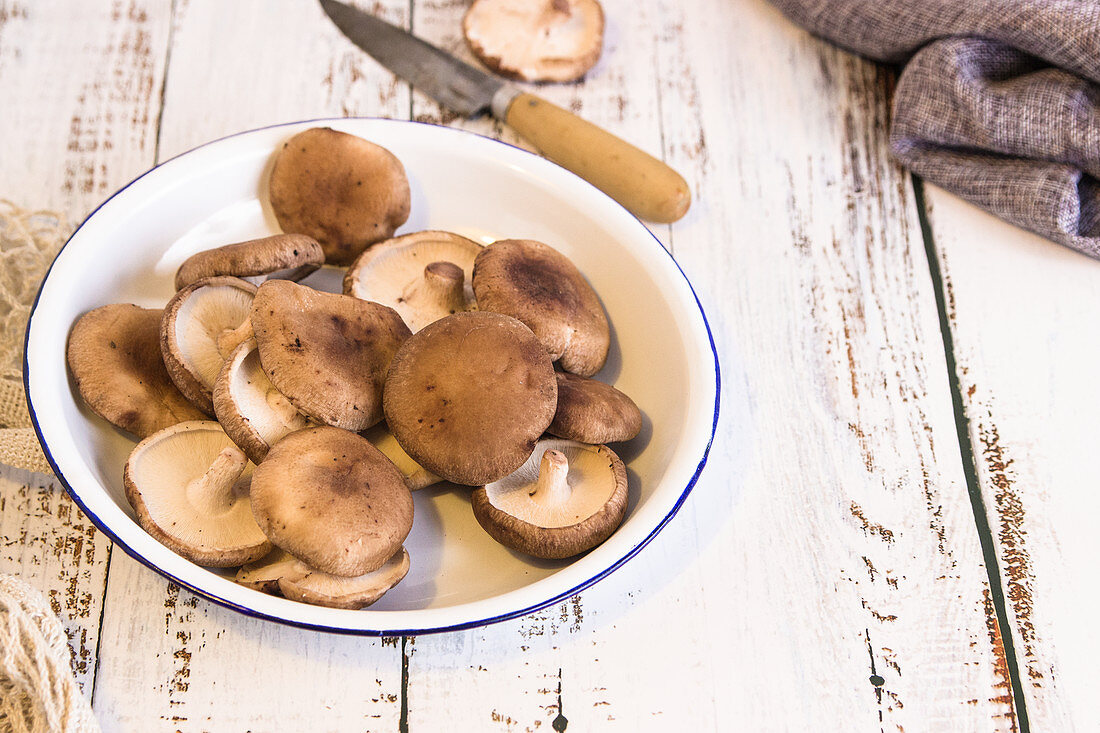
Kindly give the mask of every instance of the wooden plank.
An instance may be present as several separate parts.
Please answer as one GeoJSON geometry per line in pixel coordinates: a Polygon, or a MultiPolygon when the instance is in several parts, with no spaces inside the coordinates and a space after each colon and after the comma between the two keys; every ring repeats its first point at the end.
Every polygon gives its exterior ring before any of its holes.
{"type": "MultiPolygon", "coordinates": [[[[756,683],[750,699],[718,695],[720,719],[733,722],[744,705],[763,720],[768,710],[783,710],[804,728],[842,724],[849,729],[906,729],[1015,730],[1016,721],[955,435],[941,336],[911,188],[905,175],[889,160],[886,134],[891,73],[812,38],[763,2],[742,4],[719,25],[732,33],[719,44],[705,40],[722,4],[707,2],[673,22],[661,77],[680,92],[678,99],[662,94],[671,160],[701,173],[696,183],[703,205],[672,234],[678,259],[723,306],[717,339],[726,346],[731,430],[726,437],[736,493],[725,501],[732,521],[726,551],[708,555],[709,596],[730,585],[754,596],[731,632],[715,619],[725,658],[751,660],[756,679],[792,681],[814,691],[793,702],[779,686],[774,697],[756,683]],[[689,123],[672,124],[687,109],[689,123]]],[[[718,507],[700,517],[704,523],[723,513],[718,507]]],[[[706,605],[731,611],[730,600],[706,605]]]]}
{"type": "Polygon", "coordinates": [[[396,640],[340,636],[292,628],[250,618],[202,599],[167,581],[119,552],[115,554],[111,566],[94,709],[105,729],[124,731],[173,730],[185,731],[354,730],[395,730],[400,711],[401,660],[396,640]]]}
{"type": "MultiPolygon", "coordinates": [[[[884,133],[889,76],[800,33],[762,2],[608,2],[610,53],[583,85],[538,90],[652,149],[658,147],[690,179],[697,201],[687,220],[659,234],[676,253],[710,311],[725,370],[723,418],[709,468],[682,512],[638,558],[580,597],[522,619],[479,630],[391,642],[320,635],[254,621],[194,598],[117,552],[111,570],[95,709],[108,729],[385,729],[550,729],[775,728],[1013,730],[1015,726],[1003,656],[961,471],[932,291],[908,179],[887,161],[884,133]]],[[[496,134],[493,123],[449,121],[348,45],[310,3],[178,2],[159,150],[166,156],[245,127],[325,114],[417,115],[496,134]]],[[[1062,692],[1083,692],[1095,643],[1068,593],[1086,609],[1085,560],[1090,540],[1059,531],[1088,514],[1088,497],[1023,494],[1047,470],[1063,484],[1095,478],[1083,463],[1085,430],[1061,447],[1035,443],[1035,430],[1007,399],[1043,379],[1014,383],[1005,369],[978,371],[1006,355],[991,348],[972,357],[976,391],[993,415],[978,432],[996,531],[1024,504],[1024,520],[1007,522],[1003,553],[1016,626],[1027,615],[1035,632],[1021,668],[1044,675],[1031,694],[1056,703],[1033,721],[1092,720],[1087,694],[1068,713],[1062,692]]],[[[21,152],[0,162],[34,172],[25,191],[78,212],[145,167],[157,137],[130,130],[154,119],[159,94],[136,95],[146,112],[121,121],[114,107],[99,114],[84,101],[79,124],[51,128],[53,111],[66,105],[40,90],[42,77],[72,83],[66,75],[13,74],[45,32],[27,33],[29,15],[59,6],[0,4],[0,87],[22,100],[42,96],[38,116],[19,110],[21,152]],[[62,173],[43,161],[41,131],[77,143],[62,173]]],[[[55,525],[82,538],[87,525],[62,513],[56,494],[9,473],[0,484],[0,529],[10,538],[29,527],[30,544],[9,545],[0,561],[43,582],[55,573],[78,576],[78,587],[102,587],[103,548],[50,555],[55,525]],[[81,561],[100,570],[100,580],[81,577],[81,561]]],[[[412,12],[419,31],[455,45],[460,4],[422,3],[412,12]]],[[[1086,426],[1089,386],[1072,393],[1053,379],[1046,385],[1060,419],[1086,426]]],[[[86,20],[119,55],[141,43],[109,41],[121,22],[82,8],[71,34],[86,20]]],[[[976,334],[988,288],[974,286],[954,327],[976,334]]],[[[1095,355],[1068,332],[1048,348],[1071,364],[1095,355]]],[[[152,24],[149,8],[117,3],[109,11],[128,22],[152,24]]],[[[390,19],[407,20],[407,4],[381,7],[390,19]]],[[[941,259],[951,278],[958,277],[954,249],[941,259]]],[[[92,98],[119,90],[103,81],[92,98]]],[[[102,54],[84,67],[102,74],[102,54]]]]}
{"type": "MultiPolygon", "coordinates": [[[[716,334],[727,355],[726,453],[735,494],[698,516],[703,528],[728,515],[723,552],[704,551],[705,602],[714,645],[726,659],[751,660],[753,678],[788,681],[814,691],[792,702],[782,684],[773,697],[759,684],[749,684],[750,696],[717,694],[733,685],[715,685],[719,719],[732,724],[747,708],[756,720],[783,709],[796,728],[842,725],[849,729],[1015,729],[1016,722],[954,431],[941,336],[913,198],[906,176],[888,160],[886,132],[891,75],[886,71],[809,37],[764,3],[698,3],[690,13],[664,1],[671,20],[660,60],[666,139],[673,163],[695,172],[700,206],[672,233],[677,259],[721,308],[716,334]],[[735,612],[734,629],[716,615],[735,612]],[[722,587],[738,588],[744,595],[722,594],[722,587]],[[726,29],[720,41],[710,27],[726,29]]],[[[745,683],[743,670],[728,681],[745,683]]]]}
{"type": "MultiPolygon", "coordinates": [[[[107,726],[120,730],[148,730],[172,726],[179,730],[395,730],[400,714],[401,656],[397,646],[385,640],[320,634],[249,619],[180,590],[118,552],[111,564],[95,710],[107,726]]],[[[227,4],[211,0],[177,2],[159,141],[161,158],[172,156],[216,137],[267,124],[325,116],[358,115],[408,117],[408,88],[393,81],[343,38],[315,3],[262,1],[227,4]]],[[[397,23],[407,18],[408,3],[391,2],[378,5],[379,11],[397,23]]]]}
{"type": "Polygon", "coordinates": [[[1098,600],[1093,559],[1100,553],[1100,541],[1092,525],[1100,506],[1095,486],[1100,482],[1100,468],[1094,458],[1093,437],[1100,429],[1100,389],[1090,367],[1100,360],[1100,342],[1091,335],[1100,316],[1100,263],[1006,224],[932,185],[926,187],[929,221],[941,271],[949,323],[954,341],[959,387],[966,414],[978,481],[995,547],[1031,730],[1092,730],[1100,716],[1100,703],[1091,692],[1100,639],[1093,611],[1098,600]]]}
{"type": "MultiPolygon", "coordinates": [[[[163,75],[169,22],[167,1],[119,0],[110,3],[0,2],[0,98],[6,101],[0,123],[4,152],[0,157],[0,195],[25,208],[57,210],[75,226],[101,200],[153,163],[158,88],[163,75]]],[[[78,682],[90,694],[95,677],[100,618],[111,546],[69,498],[59,483],[48,477],[0,467],[0,572],[17,574],[45,592],[66,628],[78,682]]],[[[21,334],[0,334],[4,339],[19,339],[21,334]]]]}
{"type": "Polygon", "coordinates": [[[687,728],[1015,730],[1016,724],[1003,655],[961,467],[934,298],[911,189],[903,172],[887,161],[886,126],[889,74],[800,33],[763,2],[680,4],[655,0],[643,5],[605,4],[611,19],[648,12],[659,42],[632,36],[618,63],[657,86],[665,154],[692,182],[697,201],[686,219],[672,227],[670,243],[709,308],[725,369],[723,415],[709,467],[679,517],[636,559],[575,601],[525,619],[459,636],[418,638],[410,647],[410,721],[431,722],[441,704],[456,725],[516,731],[552,726],[560,712],[578,728],[650,729],[673,722],[687,728]]]}
{"type": "Polygon", "coordinates": [[[96,654],[107,564],[111,549],[109,539],[95,528],[52,477],[2,466],[0,471],[0,573],[14,574],[46,593],[53,611],[61,618],[69,640],[73,670],[82,689],[90,694],[96,671],[96,654]]]}
{"type": "MultiPolygon", "coordinates": [[[[178,0],[172,45],[171,70],[166,91],[160,134],[160,160],[166,159],[221,136],[278,123],[330,116],[375,116],[408,119],[410,90],[342,36],[316,3],[293,0],[237,2],[230,5],[202,0],[178,0]]],[[[390,0],[373,4],[370,9],[389,21],[400,25],[408,23],[409,3],[390,0]]]]}
{"type": "Polygon", "coordinates": [[[152,165],[157,116],[168,29],[168,0],[113,0],[109,3],[24,2],[8,1],[0,3],[0,92],[8,102],[0,119],[5,145],[0,167],[7,185],[3,194],[26,208],[57,210],[67,215],[75,225],[108,195],[152,165]]]}

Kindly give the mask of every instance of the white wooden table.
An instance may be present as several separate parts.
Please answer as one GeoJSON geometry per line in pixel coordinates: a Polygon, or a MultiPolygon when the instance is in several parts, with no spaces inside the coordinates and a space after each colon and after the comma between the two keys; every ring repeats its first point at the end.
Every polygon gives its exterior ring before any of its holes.
{"type": "MultiPolygon", "coordinates": [[[[1010,227],[902,171],[887,155],[887,126],[894,73],[812,39],[760,0],[605,0],[608,24],[604,57],[582,84],[542,87],[537,91],[668,160],[690,180],[696,203],[681,223],[653,228],[690,277],[710,316],[724,371],[722,416],[708,467],[680,514],[637,558],[576,598],[524,618],[464,632],[386,640],[328,635],[257,621],[193,596],[117,551],[48,478],[7,470],[0,479],[0,572],[17,572],[48,592],[69,630],[77,673],[105,731],[765,730],[951,731],[1097,730],[1100,625],[1095,624],[1098,490],[1100,264],[1010,227]]],[[[77,222],[120,186],[156,163],[221,135],[273,123],[334,115],[384,116],[457,126],[516,142],[491,120],[461,121],[400,82],[344,39],[311,0],[0,0],[0,195],[28,207],[56,208],[77,222]]],[[[384,0],[363,5],[462,56],[462,0],[384,0]]]]}

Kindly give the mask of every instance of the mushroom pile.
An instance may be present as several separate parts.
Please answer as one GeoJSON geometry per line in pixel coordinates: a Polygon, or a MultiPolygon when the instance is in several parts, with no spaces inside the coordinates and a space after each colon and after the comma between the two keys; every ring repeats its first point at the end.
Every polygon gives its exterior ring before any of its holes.
{"type": "Polygon", "coordinates": [[[593,378],[605,364],[611,340],[607,316],[595,292],[574,264],[556,249],[533,240],[507,239],[484,245],[450,232],[428,231],[392,236],[409,214],[409,183],[396,156],[373,143],[323,127],[295,134],[277,154],[271,174],[270,203],[285,233],[199,252],[178,267],[175,294],[162,310],[117,303],[81,315],[70,332],[66,358],[77,389],[92,412],[139,439],[124,468],[125,493],[142,527],[163,544],[200,566],[237,569],[237,582],[308,604],[362,609],[405,578],[411,562],[404,545],[413,525],[413,491],[442,482],[471,487],[471,510],[485,532],[513,551],[544,559],[570,558],[605,541],[623,521],[627,503],[626,470],[608,444],[632,440],[643,426],[640,408],[620,390],[593,378]],[[348,265],[341,293],[324,292],[296,282],[324,265],[348,265]]]}

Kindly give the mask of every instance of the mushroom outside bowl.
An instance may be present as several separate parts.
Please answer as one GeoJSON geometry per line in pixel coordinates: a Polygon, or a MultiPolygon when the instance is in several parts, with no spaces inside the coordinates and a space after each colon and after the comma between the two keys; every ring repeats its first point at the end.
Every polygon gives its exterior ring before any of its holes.
{"type": "MultiPolygon", "coordinates": [[[[705,315],[684,274],[649,231],[622,207],[578,177],[535,155],[467,132],[416,123],[373,119],[330,119],[268,127],[223,138],[169,160],[129,184],[93,212],[69,240],[44,281],[28,326],[25,361],[26,389],[36,431],[58,477],[92,521],[135,559],[211,600],[249,615],[327,631],[377,635],[414,634],[471,627],[519,616],[568,597],[600,579],[634,556],[674,516],[699,476],[709,451],[718,412],[719,366],[705,315]],[[124,491],[123,468],[135,442],[85,408],[65,367],[67,333],[79,315],[108,303],[128,303],[159,309],[173,296],[176,267],[193,252],[279,232],[265,190],[274,154],[289,136],[315,126],[329,126],[384,145],[404,163],[412,188],[412,214],[398,234],[426,229],[449,230],[482,242],[514,236],[550,243],[571,258],[594,286],[609,314],[613,335],[609,361],[597,376],[633,397],[646,416],[642,432],[636,440],[615,446],[626,463],[629,480],[628,507],[623,525],[604,544],[570,561],[533,561],[502,547],[480,528],[471,510],[468,489],[448,485],[416,491],[413,529],[405,544],[412,564],[406,578],[370,608],[353,611],[312,606],[265,594],[233,582],[231,571],[200,568],[141,530],[124,491]]],[[[302,282],[322,290],[340,291],[342,270],[324,267],[302,282]]]]}

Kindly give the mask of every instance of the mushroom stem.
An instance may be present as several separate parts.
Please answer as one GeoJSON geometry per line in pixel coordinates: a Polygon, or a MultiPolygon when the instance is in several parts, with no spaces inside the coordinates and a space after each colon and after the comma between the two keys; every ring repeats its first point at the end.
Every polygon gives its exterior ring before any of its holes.
{"type": "Polygon", "coordinates": [[[441,477],[421,467],[405,477],[405,482],[410,491],[416,491],[438,483],[442,481],[441,477]]]}
{"type": "Polygon", "coordinates": [[[185,488],[185,495],[191,504],[207,515],[214,516],[224,513],[232,507],[235,487],[238,478],[243,472],[248,460],[244,453],[237,446],[227,446],[215,458],[211,465],[202,476],[189,482],[185,488]]]}
{"type": "Polygon", "coordinates": [[[422,281],[423,294],[419,296],[427,301],[437,305],[442,310],[452,313],[460,312],[466,309],[464,290],[464,274],[462,268],[452,262],[442,261],[429,263],[424,269],[424,276],[422,281]]]}
{"type": "Polygon", "coordinates": [[[538,478],[530,495],[534,501],[544,505],[557,505],[567,501],[572,492],[568,481],[569,465],[565,454],[555,449],[548,449],[543,454],[540,461],[538,478]]]}
{"type": "Polygon", "coordinates": [[[295,424],[295,419],[301,414],[280,391],[272,387],[266,392],[266,402],[280,422],[285,427],[289,427],[295,424]]]}
{"type": "Polygon", "coordinates": [[[454,263],[447,261],[437,261],[426,265],[424,272],[425,280],[431,287],[439,287],[451,290],[462,285],[464,278],[463,269],[454,263]]]}
{"type": "Polygon", "coordinates": [[[216,345],[219,353],[223,359],[228,359],[240,344],[253,337],[253,331],[251,320],[246,318],[236,329],[227,329],[221,332],[216,339],[216,345]]]}

